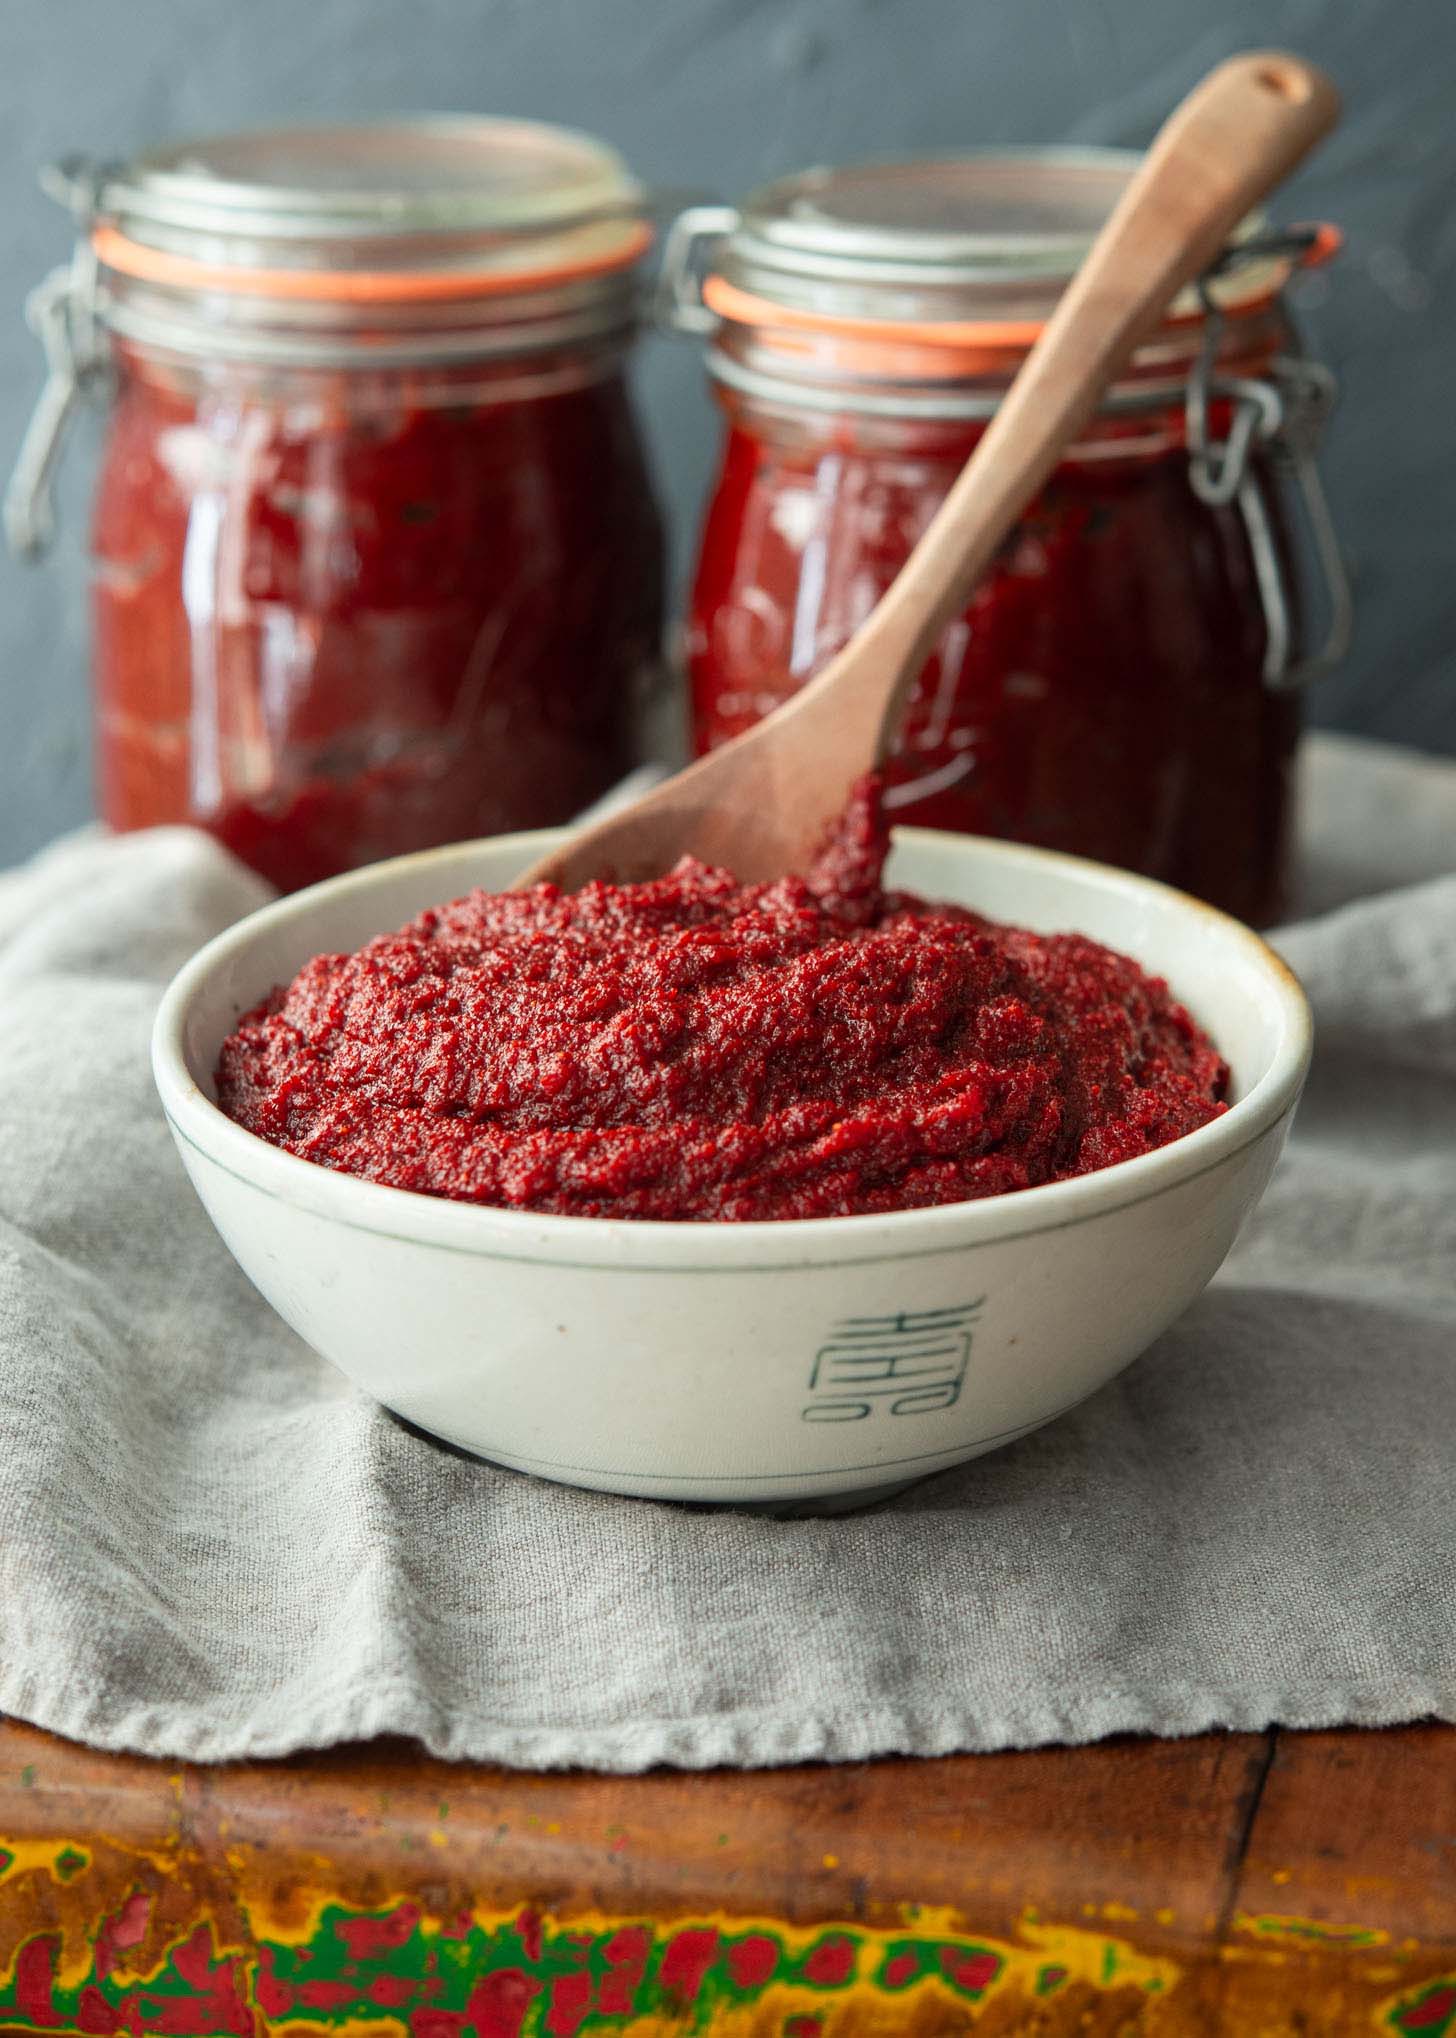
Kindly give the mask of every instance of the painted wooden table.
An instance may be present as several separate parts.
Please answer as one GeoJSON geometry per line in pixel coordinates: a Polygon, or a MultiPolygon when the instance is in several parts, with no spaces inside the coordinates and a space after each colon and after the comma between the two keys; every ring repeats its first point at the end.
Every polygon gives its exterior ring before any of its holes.
{"type": "Polygon", "coordinates": [[[394,1743],[261,1764],[207,1767],[97,1755],[11,1722],[0,1727],[0,2032],[410,2032],[417,2038],[563,2038],[608,2031],[821,2038],[879,2034],[1265,2034],[1456,2034],[1456,1728],[1252,1735],[754,1773],[540,1776],[442,1764],[394,1743]]]}

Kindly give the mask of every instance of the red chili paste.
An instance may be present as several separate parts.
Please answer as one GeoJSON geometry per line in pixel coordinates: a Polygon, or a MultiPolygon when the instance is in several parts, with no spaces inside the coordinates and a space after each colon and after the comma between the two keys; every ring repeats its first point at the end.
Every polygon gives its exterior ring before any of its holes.
{"type": "MultiPolygon", "coordinates": [[[[966,607],[942,635],[914,689],[887,777],[897,821],[1041,844],[1155,876],[1260,925],[1276,918],[1281,903],[1300,712],[1297,695],[1268,688],[1262,678],[1266,633],[1253,560],[1237,508],[1204,505],[1190,489],[1179,417],[1169,415],[1164,436],[1145,418],[1100,420],[1083,455],[1064,462],[1020,520],[966,607]]],[[[736,737],[789,698],[845,644],[896,577],[980,438],[979,424],[844,421],[833,431],[762,418],[736,400],[721,475],[706,518],[688,628],[696,747],[702,753],[736,737]]],[[[1262,455],[1253,464],[1280,557],[1291,551],[1279,491],[1262,455]]]]}
{"type": "Polygon", "coordinates": [[[239,1124],[301,1157],[390,1186],[481,1204],[576,1216],[726,1220],[810,1218],[897,1210],[981,1198],[1090,1172],[1163,1145],[1220,1115],[1228,1072],[1218,1052],[1166,988],[1128,959],[1079,934],[1038,935],[879,887],[887,840],[873,780],[859,788],[834,842],[808,875],[751,887],[689,858],[652,883],[468,894],[347,955],[319,956],[242,1021],[221,1050],[218,1102],[239,1124]]]}
{"type": "Polygon", "coordinates": [[[127,350],[96,504],[94,622],[101,815],[118,830],[182,821],[202,826],[279,887],[293,889],[362,863],[450,841],[564,821],[617,781],[633,759],[635,711],[656,652],[661,602],[661,532],[621,372],[572,379],[558,360],[559,386],[519,395],[520,363],[432,371],[419,394],[408,370],[333,377],[297,374],[277,387],[239,367],[192,381],[127,350]]]}

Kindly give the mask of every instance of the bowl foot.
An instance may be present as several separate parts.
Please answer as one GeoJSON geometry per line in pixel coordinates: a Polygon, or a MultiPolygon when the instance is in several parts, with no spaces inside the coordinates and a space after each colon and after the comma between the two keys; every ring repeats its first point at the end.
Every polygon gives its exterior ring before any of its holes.
{"type": "MultiPolygon", "coordinates": [[[[655,1503],[706,1512],[745,1512],[770,1518],[791,1519],[838,1515],[870,1509],[907,1491],[928,1474],[844,1492],[819,1495],[792,1501],[710,1501],[680,1500],[657,1496],[634,1496],[652,1499],[655,1503]]],[[[461,1459],[499,1469],[517,1470],[490,1457],[453,1442],[425,1428],[386,1406],[383,1411],[399,1428],[435,1448],[461,1459]]],[[[517,1476],[535,1477],[540,1475],[517,1472],[517,1476]]],[[[561,1484],[566,1482],[547,1480],[543,1483],[561,1484]]]]}
{"type": "Polygon", "coordinates": [[[780,1519],[800,1519],[839,1515],[867,1510],[896,1498],[920,1482],[918,1478],[896,1480],[883,1485],[815,1496],[792,1502],[754,1502],[690,1503],[704,1506],[705,1511],[719,1511],[724,1508],[780,1519]]]}

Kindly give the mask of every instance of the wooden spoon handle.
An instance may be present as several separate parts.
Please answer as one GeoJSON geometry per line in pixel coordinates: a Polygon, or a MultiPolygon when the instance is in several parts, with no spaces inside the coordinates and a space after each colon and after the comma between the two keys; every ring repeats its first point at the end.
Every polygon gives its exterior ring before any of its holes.
{"type": "Polygon", "coordinates": [[[945,627],[959,614],[1009,529],[1091,416],[1102,394],[1183,287],[1206,269],[1244,215],[1293,169],[1339,117],[1339,94],[1322,72],[1290,54],[1268,52],[1239,55],[1216,68],[1167,121],[1126,190],[1091,254],[1060,301],[975,451],[909,560],[854,643],[856,678],[831,666],[821,675],[872,690],[894,668],[900,681],[885,705],[877,754],[882,756],[895,733],[905,695],[945,627]]]}

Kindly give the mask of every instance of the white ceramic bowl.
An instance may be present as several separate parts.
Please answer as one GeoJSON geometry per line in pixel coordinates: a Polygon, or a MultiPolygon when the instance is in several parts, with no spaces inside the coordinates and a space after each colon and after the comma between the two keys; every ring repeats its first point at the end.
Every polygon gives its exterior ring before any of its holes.
{"type": "Polygon", "coordinates": [[[398,1415],[472,1453],[557,1480],[639,1496],[746,1504],[853,1503],[992,1449],[1052,1419],[1100,1387],[1148,1346],[1205,1287],[1263,1189],[1284,1141],[1308,1064],[1311,1030],[1306,999],[1284,964],[1244,926],[1166,887],[1077,859],[984,840],[906,829],[896,834],[891,881],[1039,930],[1079,929],[1165,975],[1231,1063],[1234,1101],[1227,1115],[1163,1149],[1092,1175],[990,1200],[885,1215],[756,1223],[644,1222],[539,1216],[435,1200],[332,1172],[274,1148],[225,1118],[212,1099],[217,1051],[239,1016],[318,951],[344,951],[475,885],[504,885],[555,837],[498,838],[394,860],[327,882],[262,909],[209,943],[173,980],[156,1019],[154,1076],[188,1173],[222,1237],[265,1298],[317,1350],[398,1415]]]}

